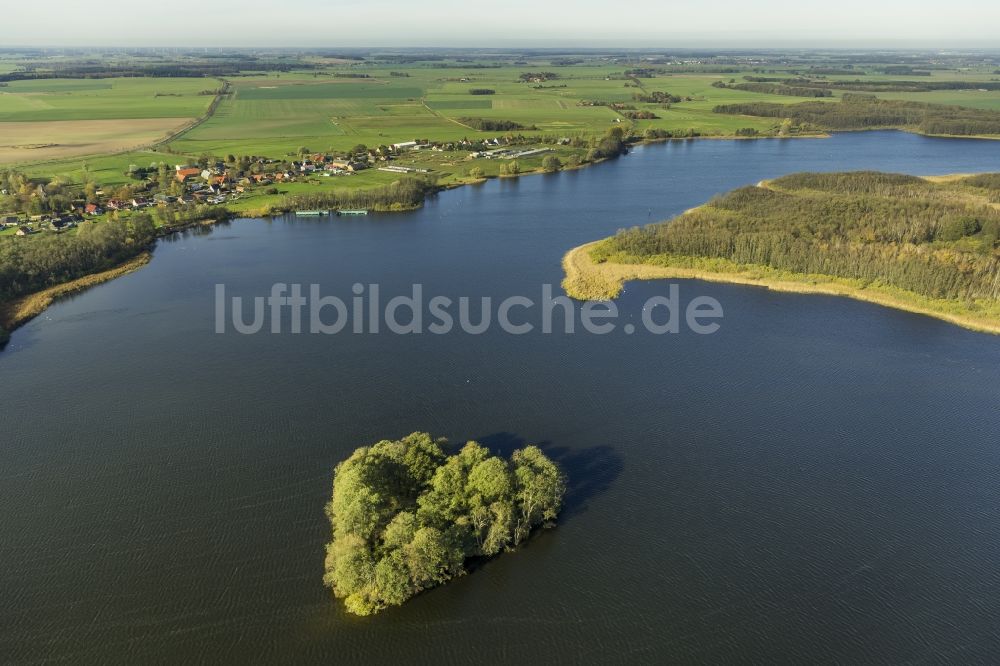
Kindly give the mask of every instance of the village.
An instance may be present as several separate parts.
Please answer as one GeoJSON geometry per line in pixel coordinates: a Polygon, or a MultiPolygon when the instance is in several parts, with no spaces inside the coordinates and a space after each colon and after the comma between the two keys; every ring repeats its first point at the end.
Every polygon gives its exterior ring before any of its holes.
{"type": "MultiPolygon", "coordinates": [[[[430,174],[434,169],[418,164],[407,166],[392,163],[404,155],[423,151],[442,152],[465,152],[465,160],[508,160],[539,156],[552,150],[522,137],[509,135],[483,139],[446,142],[418,139],[370,148],[359,144],[347,154],[320,152],[313,153],[302,147],[294,159],[280,160],[260,156],[238,157],[230,155],[224,160],[203,155],[193,164],[175,164],[172,169],[161,164],[143,168],[132,165],[128,174],[134,182],[116,188],[96,189],[88,196],[82,192],[63,209],[38,211],[22,205],[22,210],[0,213],[0,233],[16,228],[13,234],[21,237],[44,232],[61,232],[73,229],[86,220],[98,220],[107,215],[133,212],[156,207],[223,206],[258,191],[268,194],[279,194],[278,186],[323,177],[347,177],[367,169],[399,174],[430,174]]],[[[43,186],[31,198],[45,197],[43,186]]],[[[570,139],[559,139],[558,145],[568,144],[570,139]]],[[[0,195],[8,195],[7,190],[0,190],[0,195]]]]}

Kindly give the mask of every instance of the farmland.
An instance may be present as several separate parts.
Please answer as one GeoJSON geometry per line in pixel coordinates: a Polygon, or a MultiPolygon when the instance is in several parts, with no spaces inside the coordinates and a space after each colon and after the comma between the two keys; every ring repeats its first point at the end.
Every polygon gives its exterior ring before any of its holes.
{"type": "Polygon", "coordinates": [[[161,79],[122,78],[118,79],[56,79],[12,81],[0,88],[0,164],[24,164],[81,155],[94,155],[114,153],[155,142],[190,123],[207,109],[213,97],[199,93],[208,88],[215,88],[218,83],[195,79],[161,79]]]}
{"type": "MultiPolygon", "coordinates": [[[[407,77],[383,77],[385,73],[373,68],[370,79],[319,80],[315,77],[271,76],[234,81],[234,94],[222,103],[213,118],[172,144],[172,148],[183,154],[241,152],[279,155],[306,146],[316,150],[343,150],[359,143],[374,145],[424,138],[441,141],[457,140],[476,132],[458,120],[469,116],[510,121],[538,129],[523,132],[529,135],[557,134],[561,136],[597,135],[622,118],[607,106],[583,106],[580,101],[589,100],[630,103],[638,88],[625,87],[625,80],[608,78],[614,73],[607,67],[566,67],[560,74],[559,87],[539,88],[518,81],[519,69],[488,70],[488,74],[434,69],[406,69],[407,77]],[[482,86],[496,91],[492,96],[471,95],[468,90],[482,86]]],[[[657,105],[636,105],[658,109],[659,119],[637,122],[637,129],[652,127],[693,131],[706,135],[725,135],[747,125],[764,129],[772,123],[720,117],[710,111],[715,104],[762,96],[710,87],[719,76],[674,76],[654,82],[675,94],[692,97],[692,101],[665,111],[657,105]]]]}
{"type": "MultiPolygon", "coordinates": [[[[35,177],[59,176],[79,184],[90,179],[109,186],[129,183],[128,165],[193,162],[200,156],[257,155],[279,160],[294,159],[302,149],[342,154],[359,145],[371,147],[420,139],[443,143],[493,138],[499,133],[471,128],[469,121],[511,124],[523,141],[549,144],[562,159],[587,154],[578,146],[618,125],[635,136],[715,137],[777,134],[781,119],[716,113],[717,105],[765,103],[793,104],[813,99],[716,87],[721,82],[741,83],[753,76],[793,77],[830,63],[813,55],[794,66],[781,56],[771,68],[726,61],[724,66],[707,61],[645,67],[642,60],[598,55],[566,59],[511,54],[475,58],[370,56],[354,58],[281,55],[284,69],[248,70],[224,77],[230,87],[208,119],[162,144],[161,140],[205,114],[223,80],[222,75],[184,78],[151,77],[14,80],[0,85],[0,165],[13,165],[35,177]],[[679,101],[667,104],[636,100],[662,92],[679,101]],[[574,139],[577,151],[555,146],[558,139],[574,139]],[[542,79],[531,80],[525,72],[547,73],[542,79]]],[[[856,65],[818,78],[831,81],[973,81],[987,85],[997,80],[996,64],[955,61],[912,77],[892,72],[883,65],[856,65]]],[[[471,160],[466,152],[434,154],[425,151],[395,158],[402,165],[430,169],[443,183],[462,182],[475,167],[488,177],[500,172],[496,160],[471,160]]],[[[1000,111],[1000,91],[974,89],[879,93],[879,97],[1000,111]]],[[[367,187],[382,184],[387,176],[364,172],[352,178],[318,181],[318,187],[367,187]]],[[[0,59],[0,74],[18,71],[18,60],[0,59]]],[[[835,87],[823,103],[836,103],[848,91],[835,87]]],[[[176,62],[190,68],[198,59],[187,55],[176,62]]],[[[118,66],[129,66],[126,56],[109,59],[118,66]]],[[[525,162],[526,171],[540,166],[540,159],[525,162]]],[[[804,128],[797,133],[819,133],[817,128],[804,128]]]]}
{"type": "MultiPolygon", "coordinates": [[[[105,183],[125,182],[124,169],[130,164],[187,161],[199,155],[254,154],[283,159],[304,147],[314,151],[345,151],[357,145],[375,146],[421,138],[447,143],[484,134],[461,122],[464,117],[515,123],[527,129],[518,132],[527,137],[596,137],[620,122],[640,137],[649,130],[684,136],[732,136],[739,130],[773,133],[774,119],[712,113],[717,105],[763,102],[790,104],[809,99],[714,87],[718,81],[740,81],[759,70],[701,66],[666,67],[640,77],[624,74],[630,66],[620,58],[588,56],[568,64],[539,56],[513,64],[512,58],[451,60],[430,57],[401,64],[375,57],[355,60],[301,57],[291,71],[250,72],[229,78],[231,89],[208,120],[152,152],[122,153],[128,149],[149,146],[205,113],[213,97],[205,94],[222,86],[220,78],[94,78],[14,80],[0,86],[0,164],[16,164],[37,175],[57,174],[75,180],[98,171],[105,183]],[[634,96],[662,91],[682,100],[668,105],[635,101],[634,96]],[[551,72],[551,80],[529,81],[520,76],[527,71],[551,72]],[[613,104],[625,105],[646,118],[628,119],[613,104]],[[494,92],[485,96],[469,94],[476,88],[494,92]],[[103,126],[96,121],[116,121],[103,126]]],[[[924,92],[886,92],[881,97],[1000,110],[1000,92],[971,89],[924,92]]],[[[929,76],[912,77],[920,82],[957,79],[988,82],[997,79],[990,66],[934,69],[929,76]]],[[[855,72],[828,76],[831,81],[863,78],[867,82],[907,78],[859,66],[855,72]]],[[[774,68],[775,76],[793,76],[796,69],[774,68]]],[[[17,69],[12,59],[1,60],[5,73],[17,69]]],[[[834,102],[845,92],[837,89],[827,101],[834,102]]],[[[491,165],[480,165],[489,176],[491,165]]]]}
{"type": "Polygon", "coordinates": [[[8,122],[0,125],[3,132],[0,148],[0,163],[13,163],[38,160],[58,159],[79,155],[120,152],[141,145],[152,143],[169,133],[180,129],[188,123],[190,119],[176,118],[146,118],[148,119],[102,120],[75,120],[40,122],[8,122]]]}

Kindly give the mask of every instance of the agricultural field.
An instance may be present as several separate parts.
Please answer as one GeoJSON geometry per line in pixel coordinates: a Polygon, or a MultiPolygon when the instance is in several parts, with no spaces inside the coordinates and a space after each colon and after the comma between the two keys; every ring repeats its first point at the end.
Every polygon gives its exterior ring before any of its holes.
{"type": "MultiPolygon", "coordinates": [[[[359,60],[303,55],[291,71],[247,72],[226,78],[231,88],[208,119],[162,145],[158,142],[205,114],[222,80],[213,76],[182,78],[86,78],[13,81],[0,85],[0,165],[13,164],[33,175],[61,176],[75,182],[91,179],[110,185],[126,183],[128,166],[190,162],[199,156],[256,155],[288,160],[305,148],[312,152],[343,153],[360,144],[375,146],[419,139],[441,142],[497,137],[505,131],[475,129],[469,122],[517,123],[517,134],[541,139],[597,137],[613,126],[625,126],[640,136],[648,129],[703,136],[732,136],[742,129],[772,134],[779,123],[773,118],[714,114],[716,105],[764,102],[787,104],[809,101],[836,103],[846,91],[834,88],[832,98],[797,97],[714,87],[718,81],[741,83],[746,76],[794,76],[809,72],[801,65],[719,72],[699,71],[699,65],[662,68],[651,78],[625,78],[622,72],[645,63],[623,63],[620,59],[585,57],[570,65],[539,57],[516,62],[511,58],[413,61],[402,64],[371,58],[359,60]],[[671,105],[638,102],[633,96],[664,92],[682,98],[671,105]],[[624,104],[657,117],[631,120],[609,103],[624,104]],[[526,83],[521,77],[525,72],[554,72],[554,78],[526,83]],[[494,94],[472,94],[473,89],[489,89],[494,94]]],[[[857,73],[830,75],[829,80],[998,81],[991,67],[934,69],[928,77],[881,73],[875,66],[857,66],[857,73]]],[[[1000,92],[974,89],[925,92],[883,92],[878,97],[1000,110],[1000,92]]],[[[400,164],[432,169],[445,183],[461,180],[473,165],[494,176],[499,165],[453,153],[444,156],[423,154],[398,158],[400,164]]],[[[361,187],[366,178],[332,179],[338,186],[361,187]]],[[[0,74],[15,67],[10,60],[0,60],[0,74]]]]}
{"type": "Polygon", "coordinates": [[[190,119],[178,118],[146,118],[148,119],[51,121],[47,122],[0,122],[0,163],[17,163],[40,160],[60,159],[80,155],[115,153],[153,143],[170,133],[181,129],[190,123],[190,119]]]}
{"type": "Polygon", "coordinates": [[[127,78],[111,79],[50,79],[31,81],[12,81],[0,87],[0,164],[25,164],[80,155],[96,155],[120,152],[159,141],[192,122],[207,110],[214,96],[200,93],[217,87],[221,84],[213,79],[127,78]]]}
{"type": "Polygon", "coordinates": [[[952,105],[989,110],[1000,111],[1000,91],[972,90],[946,90],[938,91],[907,93],[881,93],[877,96],[886,99],[895,99],[924,102],[936,104],[952,105]]]}
{"type": "MultiPolygon", "coordinates": [[[[633,103],[632,94],[645,92],[611,76],[613,67],[558,67],[559,78],[541,88],[517,80],[524,68],[477,70],[413,68],[402,70],[408,77],[394,77],[376,67],[362,70],[373,78],[326,78],[307,75],[254,77],[233,81],[233,94],[223,101],[212,118],[169,145],[177,153],[196,154],[254,153],[278,156],[293,153],[303,146],[313,150],[344,150],[358,144],[377,145],[423,138],[444,142],[474,136],[479,132],[461,121],[469,117],[515,122],[527,128],[524,135],[597,136],[623,118],[606,106],[581,106],[582,100],[633,103]],[[475,96],[468,91],[477,88],[490,88],[496,94],[475,96]]],[[[756,119],[725,118],[710,112],[716,104],[751,100],[789,103],[800,99],[717,89],[710,85],[722,75],[664,76],[642,82],[643,88],[693,98],[666,110],[655,104],[635,103],[636,108],[654,110],[661,119],[638,122],[639,128],[658,127],[674,130],[692,130],[707,135],[730,134],[740,127],[766,128],[773,124],[756,119]]]]}

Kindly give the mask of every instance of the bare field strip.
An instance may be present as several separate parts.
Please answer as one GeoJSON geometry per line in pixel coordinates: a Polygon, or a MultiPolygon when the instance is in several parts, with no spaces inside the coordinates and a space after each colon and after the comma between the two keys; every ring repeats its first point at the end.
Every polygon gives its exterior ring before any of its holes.
{"type": "Polygon", "coordinates": [[[190,124],[194,118],[149,118],[144,119],[88,120],[29,122],[0,122],[0,164],[31,162],[87,155],[119,152],[152,143],[190,124]]]}

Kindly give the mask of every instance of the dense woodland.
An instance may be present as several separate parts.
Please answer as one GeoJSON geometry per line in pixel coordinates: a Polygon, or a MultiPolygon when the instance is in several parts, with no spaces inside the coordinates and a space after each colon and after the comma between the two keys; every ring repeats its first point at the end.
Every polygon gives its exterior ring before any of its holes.
{"type": "Polygon", "coordinates": [[[10,236],[0,237],[0,301],[18,297],[92,273],[109,269],[133,257],[151,245],[158,234],[151,216],[139,214],[125,220],[111,220],[99,223],[84,222],[74,234],[44,234],[27,243],[10,236]]]}
{"type": "Polygon", "coordinates": [[[928,134],[959,135],[977,135],[1000,134],[1000,111],[896,100],[883,100],[869,95],[845,94],[839,103],[819,102],[806,102],[788,105],[767,102],[720,105],[713,109],[714,113],[790,119],[799,124],[832,130],[852,130],[895,127],[912,128],[928,134]]]}
{"type": "Polygon", "coordinates": [[[384,441],[358,449],[335,469],[332,501],[325,507],[333,529],[333,540],[327,547],[324,581],[352,614],[368,615],[402,603],[413,596],[463,573],[467,558],[494,556],[523,542],[535,527],[551,524],[559,513],[566,485],[558,467],[533,445],[514,452],[509,460],[494,456],[476,442],[469,442],[456,455],[446,455],[440,443],[424,433],[414,433],[397,441],[384,441]]]}
{"type": "Polygon", "coordinates": [[[798,273],[831,275],[897,287],[932,298],[1000,300],[1000,211],[981,200],[984,196],[995,201],[1000,193],[1000,174],[978,176],[951,183],[936,184],[916,177],[872,172],[853,172],[836,174],[796,174],[777,179],[765,187],[743,187],[668,222],[619,232],[603,249],[605,255],[618,252],[644,261],[658,255],[718,258],[745,265],[760,265],[798,273]]]}

